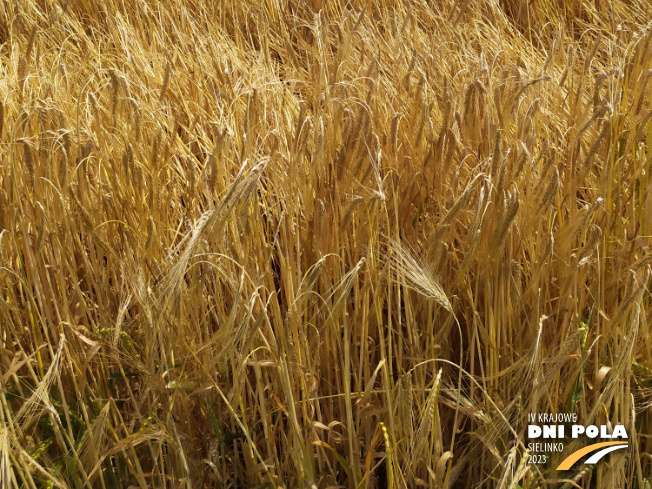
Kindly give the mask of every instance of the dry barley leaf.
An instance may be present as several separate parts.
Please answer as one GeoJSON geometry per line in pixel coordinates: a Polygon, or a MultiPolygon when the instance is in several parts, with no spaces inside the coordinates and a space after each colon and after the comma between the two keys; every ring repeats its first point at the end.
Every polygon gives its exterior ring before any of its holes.
{"type": "Polygon", "coordinates": [[[375,384],[377,375],[386,363],[385,359],[382,359],[378,364],[366,385],[365,389],[362,396],[355,403],[363,405],[369,402],[371,396],[371,392],[375,384]]]}
{"type": "Polygon", "coordinates": [[[435,483],[439,485],[443,483],[445,475],[446,468],[448,461],[452,459],[455,455],[450,451],[445,451],[442,455],[437,462],[435,470],[435,483]]]}
{"type": "Polygon", "coordinates": [[[606,366],[602,366],[596,375],[594,383],[594,391],[599,392],[603,382],[605,379],[607,375],[611,370],[611,367],[606,366]]]}

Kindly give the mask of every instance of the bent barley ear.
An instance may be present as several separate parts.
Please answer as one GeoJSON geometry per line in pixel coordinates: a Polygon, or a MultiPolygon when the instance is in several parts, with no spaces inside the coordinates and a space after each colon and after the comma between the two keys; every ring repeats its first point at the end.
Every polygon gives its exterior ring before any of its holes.
{"type": "Polygon", "coordinates": [[[26,139],[22,139],[21,142],[23,146],[25,166],[27,171],[28,181],[32,189],[34,189],[35,183],[35,171],[33,153],[30,144],[26,139]]]}
{"type": "Polygon", "coordinates": [[[167,61],[163,79],[159,96],[159,100],[163,100],[167,91],[170,80],[172,69],[172,60],[168,59],[167,61]]]}
{"type": "Polygon", "coordinates": [[[545,191],[542,195],[541,200],[538,206],[537,211],[539,213],[545,211],[549,206],[552,202],[557,194],[560,184],[560,179],[559,172],[556,166],[553,169],[552,175],[549,183],[547,186],[545,191]]]}

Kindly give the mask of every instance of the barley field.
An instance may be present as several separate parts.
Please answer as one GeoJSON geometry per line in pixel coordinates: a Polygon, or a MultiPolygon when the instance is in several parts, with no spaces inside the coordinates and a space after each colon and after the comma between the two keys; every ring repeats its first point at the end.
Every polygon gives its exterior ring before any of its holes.
{"type": "Polygon", "coordinates": [[[0,488],[198,488],[500,488],[650,488],[652,465],[652,147],[652,5],[646,0],[158,0],[4,0],[0,5],[0,488]],[[573,413],[582,425],[624,426],[628,446],[597,463],[555,470],[566,455],[600,439],[566,439],[563,453],[547,453],[545,463],[533,462],[527,428],[534,413],[573,413]]]}

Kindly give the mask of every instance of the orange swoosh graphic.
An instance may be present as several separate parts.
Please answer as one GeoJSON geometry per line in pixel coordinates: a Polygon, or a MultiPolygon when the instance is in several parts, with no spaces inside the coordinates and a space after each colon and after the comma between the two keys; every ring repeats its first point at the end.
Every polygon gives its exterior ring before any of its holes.
{"type": "Polygon", "coordinates": [[[621,445],[626,444],[626,441],[619,441],[617,442],[604,442],[590,445],[579,450],[573,453],[569,456],[558,466],[556,470],[567,470],[571,468],[573,464],[577,462],[582,457],[587,454],[605,447],[616,445],[621,445]]]}

